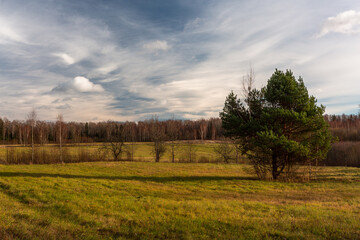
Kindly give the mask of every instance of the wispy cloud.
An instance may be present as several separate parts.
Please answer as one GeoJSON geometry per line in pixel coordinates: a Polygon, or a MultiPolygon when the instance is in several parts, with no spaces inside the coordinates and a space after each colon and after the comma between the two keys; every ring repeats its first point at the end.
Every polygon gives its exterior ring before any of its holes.
{"type": "Polygon", "coordinates": [[[69,55],[65,53],[55,53],[52,55],[59,57],[65,64],[70,65],[76,62],[75,61],[70,55],[69,55]]]}
{"type": "Polygon", "coordinates": [[[163,51],[167,51],[170,47],[167,42],[168,41],[163,41],[157,40],[155,41],[154,41],[143,44],[143,48],[150,51],[159,51],[159,50],[163,51]]]}
{"type": "MultiPolygon", "coordinates": [[[[326,7],[308,0],[291,3],[285,0],[264,2],[260,5],[252,1],[237,1],[233,0],[197,2],[173,1],[167,5],[145,2],[122,1],[94,2],[93,6],[67,0],[57,2],[31,1],[26,2],[16,0],[2,2],[0,13],[0,96],[0,115],[22,119],[25,113],[33,107],[39,108],[41,118],[52,119],[61,111],[71,120],[139,120],[155,114],[165,117],[172,114],[184,118],[216,117],[221,109],[226,96],[230,90],[240,91],[241,79],[252,65],[256,71],[257,87],[263,86],[275,68],[292,69],[296,75],[302,75],[308,87],[321,103],[329,103],[327,99],[345,94],[353,97],[342,102],[345,110],[353,107],[359,87],[360,71],[356,65],[360,60],[356,52],[360,51],[360,34],[334,34],[333,38],[324,37],[314,38],[319,32],[324,36],[331,32],[355,32],[358,28],[356,17],[359,13],[347,13],[352,17],[344,27],[336,13],[355,8],[356,2],[351,0],[340,4],[336,1],[328,1],[326,7]],[[331,21],[321,25],[328,16],[336,16],[331,21]]],[[[329,104],[327,112],[336,113],[340,108],[329,104]]]]}

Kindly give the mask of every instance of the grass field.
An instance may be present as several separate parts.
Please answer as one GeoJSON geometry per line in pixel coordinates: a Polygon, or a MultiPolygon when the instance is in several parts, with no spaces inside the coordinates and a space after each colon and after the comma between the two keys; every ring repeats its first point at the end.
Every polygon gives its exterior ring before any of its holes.
{"type": "Polygon", "coordinates": [[[319,171],[318,180],[307,183],[288,183],[256,180],[254,176],[249,173],[249,165],[159,163],[145,162],[100,162],[92,163],[41,165],[0,165],[0,239],[360,239],[360,168],[322,167],[319,171]]]}
{"type": "MultiPolygon", "coordinates": [[[[67,162],[82,162],[82,160],[79,161],[79,155],[86,153],[85,157],[91,161],[98,161],[99,157],[99,150],[105,153],[103,149],[103,143],[94,143],[90,144],[70,144],[64,145],[63,150],[64,153],[71,158],[67,162]]],[[[7,147],[0,147],[0,163],[5,163],[16,164],[20,162],[24,163],[24,159],[31,158],[31,146],[24,147],[17,145],[11,145],[7,147]],[[12,161],[8,162],[10,152],[16,155],[12,157],[12,161]]],[[[192,150],[194,158],[193,162],[216,162],[221,161],[220,157],[215,153],[214,148],[217,144],[211,141],[194,141],[192,150]]],[[[154,161],[153,148],[153,143],[149,142],[139,142],[134,144],[134,161],[154,161]]],[[[49,159],[48,161],[40,161],[40,163],[52,163],[53,160],[59,158],[59,145],[49,144],[40,147],[38,144],[35,148],[35,158],[37,157],[42,158],[42,151],[46,151],[49,159]]],[[[175,150],[175,160],[178,162],[187,162],[188,156],[187,141],[179,141],[175,150]]],[[[160,160],[163,162],[171,162],[171,154],[170,146],[168,146],[167,150],[160,160]]],[[[109,151],[104,156],[106,160],[113,160],[113,157],[109,151]]],[[[124,152],[122,155],[122,160],[128,160],[128,155],[124,152]]],[[[130,143],[126,143],[126,146],[130,147],[130,143]]]]}

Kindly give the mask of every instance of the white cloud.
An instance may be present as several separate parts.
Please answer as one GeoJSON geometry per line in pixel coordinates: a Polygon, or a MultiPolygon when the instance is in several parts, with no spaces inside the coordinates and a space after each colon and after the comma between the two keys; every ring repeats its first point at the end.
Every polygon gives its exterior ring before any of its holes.
{"type": "Polygon", "coordinates": [[[97,84],[93,84],[93,83],[89,81],[90,80],[84,77],[78,76],[74,78],[73,83],[74,88],[78,91],[83,92],[100,92],[104,91],[104,90],[101,85],[97,84]]]}
{"type": "Polygon", "coordinates": [[[143,45],[143,49],[144,48],[150,51],[159,51],[157,50],[167,51],[170,47],[167,42],[168,41],[163,41],[157,40],[155,41],[149,42],[143,45]]]}
{"type": "Polygon", "coordinates": [[[57,92],[66,92],[70,91],[83,92],[103,92],[104,90],[102,86],[101,85],[92,83],[89,79],[86,78],[81,76],[77,76],[72,80],[68,82],[61,84],[54,88],[53,89],[52,91],[57,92]]]}
{"type": "Polygon", "coordinates": [[[74,57],[73,59],[70,55],[67,55],[69,54],[58,52],[60,53],[54,53],[53,55],[58,57],[62,59],[65,64],[70,65],[74,63],[75,63],[74,57]]]}
{"type": "Polygon", "coordinates": [[[320,32],[317,37],[321,37],[329,33],[333,32],[346,34],[359,33],[360,31],[360,12],[357,12],[353,10],[349,10],[351,11],[347,11],[340,13],[334,17],[329,17],[325,23],[324,24],[320,32]]]}

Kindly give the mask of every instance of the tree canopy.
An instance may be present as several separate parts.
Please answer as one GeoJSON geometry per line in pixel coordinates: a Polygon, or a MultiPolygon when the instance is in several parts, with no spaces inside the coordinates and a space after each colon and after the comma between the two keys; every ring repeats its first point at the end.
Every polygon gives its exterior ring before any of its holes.
{"type": "Polygon", "coordinates": [[[252,162],[259,177],[264,178],[270,173],[273,179],[277,179],[283,172],[290,172],[293,166],[299,164],[310,164],[325,157],[331,145],[332,138],[328,130],[328,125],[323,116],[325,109],[323,105],[317,106],[317,101],[314,96],[309,96],[308,92],[301,77],[299,77],[297,81],[293,74],[290,70],[282,71],[276,69],[268,81],[266,86],[260,90],[254,89],[249,86],[245,99],[241,100],[237,95],[232,92],[227,96],[223,110],[220,114],[223,127],[227,136],[235,138],[238,142],[242,153],[247,155],[252,162]]]}

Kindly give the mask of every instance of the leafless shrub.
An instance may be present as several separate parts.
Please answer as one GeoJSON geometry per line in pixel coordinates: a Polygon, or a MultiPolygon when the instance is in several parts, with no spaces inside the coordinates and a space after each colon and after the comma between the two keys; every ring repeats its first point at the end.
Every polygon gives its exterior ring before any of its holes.
{"type": "Polygon", "coordinates": [[[156,116],[152,118],[150,122],[150,133],[151,139],[154,144],[153,147],[154,147],[152,152],[155,158],[155,162],[159,162],[161,157],[162,157],[166,150],[166,146],[165,141],[166,137],[164,129],[161,124],[161,123],[156,116]]]}
{"type": "Polygon", "coordinates": [[[134,157],[137,147],[135,142],[130,142],[130,143],[126,145],[126,148],[127,160],[134,161],[134,157]]]}
{"type": "Polygon", "coordinates": [[[232,160],[234,159],[234,152],[235,152],[233,143],[228,139],[224,139],[214,147],[214,151],[223,162],[228,163],[232,160]]]}
{"type": "Polygon", "coordinates": [[[197,153],[197,149],[194,141],[189,140],[185,142],[183,148],[183,152],[182,154],[186,161],[191,163],[196,162],[197,153]]]}
{"type": "Polygon", "coordinates": [[[102,147],[104,150],[109,152],[112,156],[114,161],[122,160],[122,155],[125,151],[126,153],[126,147],[124,142],[122,141],[117,142],[115,141],[111,141],[111,142],[103,144],[103,147],[102,147]]]}

